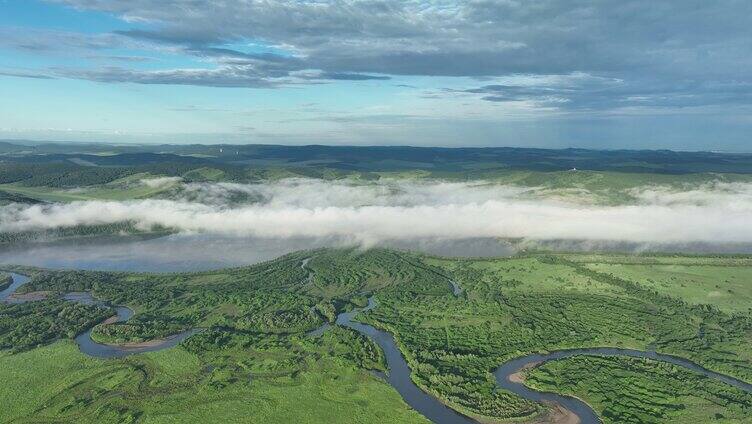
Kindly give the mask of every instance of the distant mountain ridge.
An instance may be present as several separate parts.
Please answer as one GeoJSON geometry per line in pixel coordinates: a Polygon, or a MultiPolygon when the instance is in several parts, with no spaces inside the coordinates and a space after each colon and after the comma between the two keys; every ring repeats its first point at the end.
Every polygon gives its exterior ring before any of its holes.
{"type": "Polygon", "coordinates": [[[27,145],[14,141],[0,141],[0,163],[72,164],[79,166],[100,166],[109,167],[150,165],[167,163],[195,166],[219,166],[266,168],[324,168],[346,171],[378,172],[422,170],[456,172],[501,169],[543,171],[579,170],[671,174],[698,173],[729,173],[752,174],[752,153],[682,152],[666,150],[634,150],[550,149],[506,147],[464,148],[390,146],[333,146],[315,145],[297,146],[275,145],[131,145],[46,143],[27,145]]]}

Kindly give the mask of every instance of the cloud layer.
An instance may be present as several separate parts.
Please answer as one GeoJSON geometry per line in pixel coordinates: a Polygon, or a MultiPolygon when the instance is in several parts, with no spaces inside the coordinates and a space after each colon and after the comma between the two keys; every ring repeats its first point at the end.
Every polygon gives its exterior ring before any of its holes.
{"type": "Polygon", "coordinates": [[[0,212],[0,231],[18,231],[73,226],[83,224],[102,224],[131,220],[144,227],[160,225],[184,231],[271,238],[314,237],[337,237],[370,245],[386,240],[410,240],[422,238],[460,239],[494,237],[534,240],[582,240],[642,243],[687,243],[698,242],[737,243],[752,242],[752,184],[715,184],[683,191],[657,187],[634,190],[632,194],[639,200],[633,204],[620,206],[593,205],[585,192],[579,199],[542,197],[539,190],[494,184],[388,181],[377,183],[328,182],[316,180],[286,180],[277,183],[254,185],[224,184],[197,184],[185,186],[177,199],[155,199],[119,202],[107,201],[77,202],[66,204],[24,206],[18,205],[4,206],[0,212]],[[244,194],[243,201],[237,203],[238,193],[244,194]]]}
{"type": "Polygon", "coordinates": [[[57,67],[44,73],[14,70],[15,75],[71,77],[109,83],[167,84],[264,88],[342,80],[388,79],[392,76],[440,76],[484,78],[524,75],[571,80],[561,84],[505,84],[498,81],[465,89],[491,102],[528,101],[565,109],[639,107],[678,107],[749,104],[752,91],[752,37],[748,37],[752,19],[752,3],[744,0],[672,0],[659,3],[647,0],[628,1],[550,0],[532,2],[501,0],[332,0],[310,1],[284,0],[230,0],[208,4],[183,0],[53,0],[78,10],[109,13],[126,22],[130,28],[95,34],[21,28],[0,29],[0,45],[36,53],[71,51],[88,56],[108,57],[107,49],[154,51],[186,57],[205,64],[191,67],[124,67],[128,61],[117,60],[106,66],[84,69],[57,67]]]}

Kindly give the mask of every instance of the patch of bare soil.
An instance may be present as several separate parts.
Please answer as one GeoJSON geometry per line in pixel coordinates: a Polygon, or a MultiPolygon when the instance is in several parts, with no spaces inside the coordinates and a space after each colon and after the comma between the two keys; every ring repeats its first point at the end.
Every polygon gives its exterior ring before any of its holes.
{"type": "Polygon", "coordinates": [[[580,424],[581,420],[575,413],[561,406],[561,405],[549,403],[548,405],[550,409],[548,413],[531,423],[532,424],[580,424]]]}
{"type": "MultiPolygon", "coordinates": [[[[530,424],[580,424],[581,421],[578,415],[571,411],[556,403],[546,402],[550,409],[547,413],[531,421],[530,424]]],[[[534,362],[526,365],[517,372],[508,377],[509,381],[522,384],[525,381],[526,373],[540,364],[542,362],[534,362]]]]}
{"type": "Polygon", "coordinates": [[[10,303],[21,303],[37,301],[44,300],[49,296],[50,292],[48,291],[36,291],[22,294],[14,293],[10,295],[6,300],[10,303]]]}
{"type": "Polygon", "coordinates": [[[527,364],[514,374],[509,375],[508,380],[514,383],[518,383],[520,384],[524,383],[525,379],[525,374],[530,370],[537,366],[542,362],[532,362],[527,364]]]}

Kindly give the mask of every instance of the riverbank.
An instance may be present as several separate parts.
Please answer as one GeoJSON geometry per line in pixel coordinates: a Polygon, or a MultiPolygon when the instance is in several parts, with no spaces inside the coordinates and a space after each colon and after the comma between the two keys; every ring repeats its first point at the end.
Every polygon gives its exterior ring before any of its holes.
{"type": "MultiPolygon", "coordinates": [[[[606,347],[554,351],[546,354],[534,354],[513,359],[501,365],[494,373],[498,386],[528,400],[546,405],[548,409],[547,413],[531,419],[530,423],[567,424],[601,424],[602,420],[591,406],[579,398],[537,390],[525,385],[526,373],[550,361],[555,361],[577,356],[611,356],[647,359],[666,362],[740,389],[748,393],[752,393],[752,385],[736,378],[712,371],[686,359],[656,352],[606,347]]],[[[482,422],[463,415],[450,408],[439,399],[415,385],[410,378],[411,371],[392,335],[369,325],[353,321],[357,314],[374,309],[377,305],[374,298],[370,296],[368,306],[338,315],[336,323],[353,329],[368,337],[379,345],[385,352],[389,369],[386,379],[401,395],[410,406],[436,424],[475,423],[482,422]]],[[[315,336],[320,334],[329,326],[323,326],[310,334],[315,336]]]]}
{"type": "MultiPolygon", "coordinates": [[[[110,358],[121,357],[137,353],[152,352],[173,347],[189,337],[201,331],[201,329],[189,329],[166,337],[140,342],[116,344],[100,343],[92,339],[92,330],[98,325],[108,325],[129,320],[134,314],[133,310],[124,306],[115,306],[115,315],[109,317],[78,335],[74,339],[82,353],[99,358],[110,358]]],[[[51,291],[38,291],[21,294],[15,292],[30,280],[29,276],[10,272],[12,283],[0,293],[0,302],[14,303],[33,302],[47,299],[50,295],[51,291]]],[[[108,303],[97,299],[88,292],[70,292],[62,296],[64,300],[81,304],[103,308],[112,308],[108,303]]]]}
{"type": "MultiPolygon", "coordinates": [[[[236,352],[223,371],[225,379],[299,374],[318,355],[332,355],[361,369],[369,369],[358,355],[380,343],[362,343],[364,338],[342,328],[314,340],[302,333],[322,323],[320,312],[329,320],[337,320],[333,313],[356,305],[368,307],[366,295],[375,295],[381,305],[369,308],[362,321],[387,334],[407,365],[404,374],[421,391],[460,415],[466,414],[481,422],[546,420],[541,404],[498,388],[491,373],[500,362],[528,352],[545,352],[549,347],[610,346],[657,346],[661,351],[676,352],[725,374],[747,379],[744,345],[749,322],[743,314],[729,315],[711,305],[695,306],[681,299],[662,296],[634,282],[593,270],[592,257],[529,256],[491,260],[446,260],[386,250],[321,249],[292,254],[255,266],[205,272],[161,274],[39,270],[30,290],[52,290],[57,293],[75,290],[96,290],[102,297],[133,305],[145,319],[136,326],[109,331],[101,341],[137,341],[129,335],[163,335],[174,322],[189,326],[213,325],[201,336],[184,345],[206,358],[211,374],[219,373],[212,360],[228,351],[236,352]],[[463,292],[457,297],[449,280],[457,282],[463,292]]],[[[726,264],[712,257],[678,258],[647,258],[651,262],[668,260],[672,268],[690,266],[693,273],[717,271],[706,264],[726,264]]],[[[735,396],[717,412],[729,417],[744,417],[745,396],[735,396]]],[[[729,281],[743,279],[749,270],[736,265],[723,267],[729,281]]],[[[560,391],[555,385],[545,390],[574,394],[592,403],[591,394],[571,385],[560,391]]],[[[625,399],[632,393],[616,378],[603,388],[625,389],[625,399]]],[[[662,387],[675,387],[679,383],[668,374],[662,387]]],[[[687,394],[675,401],[692,407],[687,394]]],[[[598,415],[609,406],[592,404],[598,415]]],[[[314,336],[324,331],[323,327],[308,334],[314,336]]],[[[60,300],[52,299],[47,303],[61,305],[60,300]]],[[[553,368],[560,372],[564,376],[567,368],[553,368]]],[[[563,411],[550,409],[562,417],[563,411]]],[[[619,407],[629,412],[629,405],[619,407]]]]}

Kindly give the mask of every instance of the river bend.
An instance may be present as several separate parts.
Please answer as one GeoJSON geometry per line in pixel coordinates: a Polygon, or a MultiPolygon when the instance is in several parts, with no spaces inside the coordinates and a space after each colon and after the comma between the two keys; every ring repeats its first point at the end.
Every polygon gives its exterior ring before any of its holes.
{"type": "MultiPolygon", "coordinates": [[[[139,353],[157,351],[173,347],[201,330],[197,329],[190,329],[161,339],[140,343],[116,345],[98,343],[91,338],[93,327],[75,337],[75,341],[83,354],[99,358],[117,358],[139,353]]],[[[68,301],[105,308],[112,307],[107,303],[97,299],[87,292],[75,292],[65,294],[62,298],[68,301]]],[[[0,302],[6,301],[15,291],[30,280],[27,276],[15,273],[9,273],[13,279],[13,283],[0,293],[0,302]]],[[[125,322],[131,318],[134,314],[133,310],[124,306],[113,306],[117,316],[106,319],[106,323],[125,322]]]]}
{"type": "MultiPolygon", "coordinates": [[[[668,362],[733,386],[752,394],[752,384],[705,368],[687,359],[650,351],[603,347],[554,351],[546,354],[533,354],[513,359],[501,365],[494,373],[498,386],[531,401],[554,403],[576,414],[582,424],[600,424],[601,420],[592,408],[584,402],[573,397],[534,390],[509,377],[520,371],[547,361],[562,359],[579,355],[604,356],[626,356],[668,362]]],[[[352,320],[358,313],[370,310],[377,306],[375,299],[371,296],[366,307],[338,314],[336,324],[354,329],[374,341],[384,352],[389,372],[385,378],[400,394],[408,405],[436,424],[478,424],[475,420],[461,414],[447,406],[415,385],[410,377],[411,369],[398,348],[392,334],[352,320]]],[[[190,329],[166,338],[145,343],[130,345],[112,345],[96,343],[91,337],[92,328],[77,336],[75,340],[82,352],[93,357],[104,358],[121,357],[137,353],[156,351],[172,347],[201,330],[190,329]]],[[[111,306],[86,292],[65,294],[64,300],[103,307],[111,306]]],[[[10,273],[14,280],[8,287],[0,292],[0,302],[5,301],[20,287],[29,281],[28,277],[14,273],[10,273]]],[[[108,318],[109,322],[125,322],[133,316],[133,310],[123,306],[115,306],[116,317],[108,318]]],[[[317,337],[329,328],[328,323],[307,334],[317,337]]],[[[453,284],[456,296],[460,289],[453,284]]]]}

